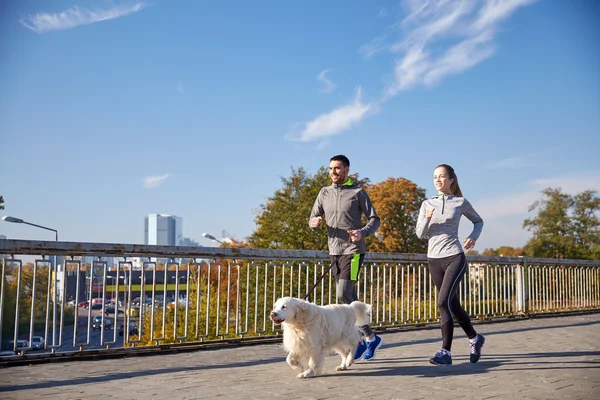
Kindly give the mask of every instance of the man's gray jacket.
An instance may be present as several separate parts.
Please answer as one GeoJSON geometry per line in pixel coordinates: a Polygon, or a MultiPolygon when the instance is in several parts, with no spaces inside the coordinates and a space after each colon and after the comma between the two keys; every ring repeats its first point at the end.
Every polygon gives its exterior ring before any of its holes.
{"type": "Polygon", "coordinates": [[[362,254],[366,253],[365,237],[374,233],[380,227],[380,220],[366,191],[354,184],[349,178],[344,185],[333,184],[321,189],[314,204],[309,220],[309,224],[313,218],[325,216],[324,221],[327,226],[329,255],[362,254]],[[362,235],[361,240],[354,243],[350,241],[348,230],[360,230],[362,235]],[[363,214],[367,217],[367,223],[363,228],[361,218],[363,214]]]}

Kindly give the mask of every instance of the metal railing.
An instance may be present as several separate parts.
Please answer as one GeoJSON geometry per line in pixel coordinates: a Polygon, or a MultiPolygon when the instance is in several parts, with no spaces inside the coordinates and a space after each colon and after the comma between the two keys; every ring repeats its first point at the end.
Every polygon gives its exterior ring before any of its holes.
{"type": "MultiPolygon", "coordinates": [[[[269,313],[278,297],[286,296],[303,297],[329,266],[327,253],[315,251],[154,246],[118,244],[0,240],[1,271],[0,282],[0,341],[4,357],[50,357],[59,354],[81,354],[89,351],[104,352],[159,348],[172,344],[194,345],[278,337],[281,328],[270,321],[269,313]],[[90,290],[83,296],[82,289],[94,273],[98,291],[90,290]],[[73,299],[69,302],[68,279],[76,279],[73,299]],[[82,261],[82,255],[95,257],[90,266],[82,261]],[[101,259],[108,255],[116,260],[114,267],[101,259]],[[112,318],[103,308],[108,304],[114,304],[112,318]],[[175,278],[173,284],[168,283],[167,272],[175,278]],[[84,300],[89,306],[82,310],[78,305],[84,300]],[[111,273],[116,273],[114,281],[107,280],[111,273]],[[126,277],[123,286],[119,282],[119,276],[126,277]],[[56,264],[54,256],[61,256],[61,262],[56,264]],[[99,310],[94,310],[93,303],[100,304],[99,310]]],[[[467,258],[470,267],[458,289],[461,302],[472,318],[482,320],[512,316],[600,309],[600,261],[475,256],[467,258]]],[[[425,254],[367,253],[359,278],[358,298],[373,305],[372,326],[380,329],[434,323],[438,320],[437,294],[429,273],[425,254]]],[[[321,305],[336,303],[334,278],[329,272],[310,295],[309,300],[321,305]]]]}

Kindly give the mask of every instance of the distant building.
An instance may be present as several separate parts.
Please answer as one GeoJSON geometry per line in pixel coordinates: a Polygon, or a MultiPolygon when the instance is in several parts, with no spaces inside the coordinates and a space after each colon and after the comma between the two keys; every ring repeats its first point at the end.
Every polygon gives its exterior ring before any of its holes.
{"type": "Polygon", "coordinates": [[[4,240],[8,238],[4,235],[0,235],[0,240],[4,240]]]}
{"type": "Polygon", "coordinates": [[[184,236],[179,244],[179,246],[186,246],[201,247],[201,245],[199,243],[192,239],[185,237],[184,236]]]}
{"type": "Polygon", "coordinates": [[[145,244],[150,245],[178,246],[182,240],[182,218],[175,216],[163,214],[149,214],[145,219],[145,244]]]}

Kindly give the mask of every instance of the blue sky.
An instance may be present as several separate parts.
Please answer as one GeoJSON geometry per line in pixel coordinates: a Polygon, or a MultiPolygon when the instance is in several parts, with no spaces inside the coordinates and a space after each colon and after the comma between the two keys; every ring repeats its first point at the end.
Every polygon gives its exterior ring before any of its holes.
{"type": "MultiPolygon", "coordinates": [[[[449,163],[456,169],[463,192],[483,217],[485,226],[476,250],[504,245],[523,246],[530,234],[521,228],[529,205],[539,197],[539,191],[552,185],[573,194],[586,189],[600,190],[599,150],[600,140],[600,1],[510,0],[499,2],[420,1],[236,2],[157,1],[147,2],[60,0],[54,1],[2,1],[0,12],[0,191],[6,202],[5,214],[59,230],[61,241],[143,243],[144,216],[152,212],[182,216],[184,235],[210,247],[211,242],[201,237],[203,231],[219,236],[224,229],[240,240],[254,231],[257,208],[281,186],[280,176],[289,176],[291,167],[303,167],[312,174],[334,154],[345,154],[351,159],[351,171],[378,182],[394,176],[410,179],[433,195],[432,170],[438,163],[449,163]]],[[[53,240],[53,234],[32,227],[0,222],[0,233],[11,238],[53,240]]],[[[467,234],[472,226],[465,220],[460,232],[467,234]]]]}

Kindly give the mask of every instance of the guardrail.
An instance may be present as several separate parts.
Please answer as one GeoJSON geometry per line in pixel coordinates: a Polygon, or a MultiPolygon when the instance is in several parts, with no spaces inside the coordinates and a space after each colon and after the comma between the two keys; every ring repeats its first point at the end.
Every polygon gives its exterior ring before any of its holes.
{"type": "MultiPolygon", "coordinates": [[[[173,344],[192,345],[279,337],[280,329],[269,320],[269,313],[277,298],[284,296],[303,297],[329,266],[327,253],[315,251],[159,246],[95,243],[0,240],[1,273],[0,280],[0,337],[4,358],[29,357],[43,358],[64,354],[81,354],[86,352],[141,351],[173,344]],[[74,294],[69,293],[67,282],[74,283],[74,294]],[[83,301],[89,302],[87,309],[77,306],[83,301]],[[84,262],[89,255],[93,257],[90,263],[84,262]],[[107,311],[106,304],[115,305],[107,311]],[[93,302],[100,307],[94,311],[93,302]]],[[[473,319],[485,320],[506,317],[600,309],[600,261],[471,256],[467,258],[470,267],[458,290],[462,303],[473,319]]],[[[373,305],[372,326],[380,329],[433,323],[438,320],[437,294],[428,271],[426,256],[421,254],[368,253],[359,277],[358,292],[360,299],[373,305]]],[[[322,305],[336,302],[334,278],[328,273],[311,294],[309,300],[322,305]]]]}

